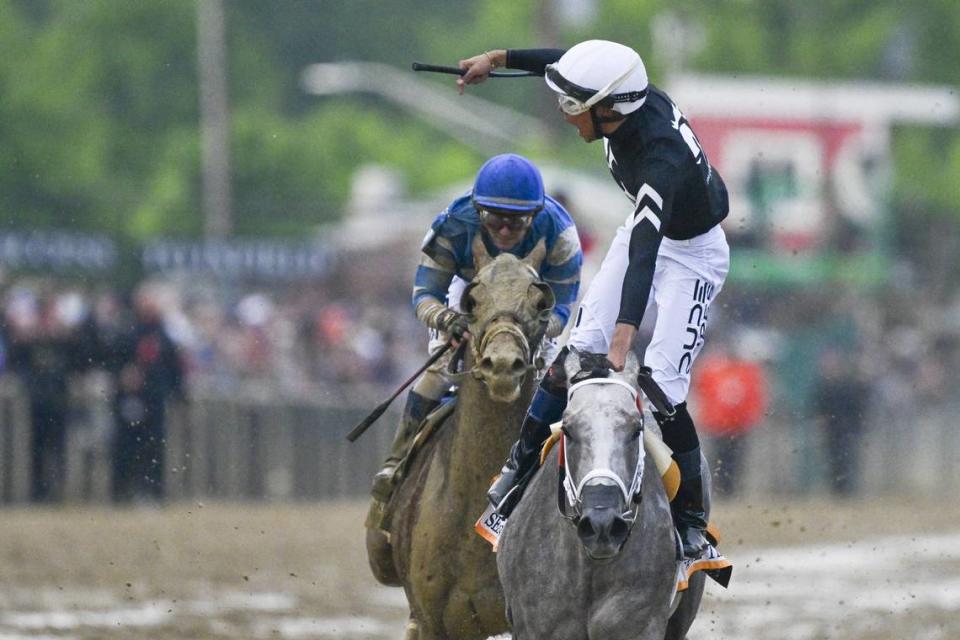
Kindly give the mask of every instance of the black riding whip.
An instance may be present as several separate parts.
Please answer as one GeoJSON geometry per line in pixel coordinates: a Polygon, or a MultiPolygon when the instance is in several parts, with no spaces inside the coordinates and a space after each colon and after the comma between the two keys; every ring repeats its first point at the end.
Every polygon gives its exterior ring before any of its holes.
{"type": "MultiPolygon", "coordinates": [[[[412,62],[412,69],[415,71],[423,71],[463,76],[467,72],[457,67],[445,66],[429,64],[417,62],[412,62]]],[[[536,74],[527,71],[507,72],[490,71],[489,77],[504,78],[536,76],[536,74]]]]}
{"type": "Polygon", "coordinates": [[[355,441],[382,415],[397,396],[420,376],[423,372],[437,361],[451,348],[452,344],[449,341],[436,352],[408,379],[386,400],[376,407],[372,413],[368,415],[365,419],[352,429],[346,437],[351,442],[355,441]]]}

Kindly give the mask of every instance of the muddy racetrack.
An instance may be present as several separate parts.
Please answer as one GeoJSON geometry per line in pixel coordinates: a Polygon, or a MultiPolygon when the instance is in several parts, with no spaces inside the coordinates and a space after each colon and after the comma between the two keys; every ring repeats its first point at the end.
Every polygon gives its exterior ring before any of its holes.
{"type": "MultiPolygon", "coordinates": [[[[0,519],[0,640],[22,639],[321,638],[392,639],[401,637],[405,612],[402,591],[378,586],[367,571],[361,524],[365,505],[354,502],[283,506],[181,503],[161,509],[6,509],[0,519]]],[[[729,592],[711,584],[691,638],[814,640],[960,639],[960,507],[954,499],[947,504],[886,500],[867,504],[818,502],[780,503],[774,508],[758,503],[719,503],[714,514],[725,537],[723,547],[737,565],[729,592]]]]}

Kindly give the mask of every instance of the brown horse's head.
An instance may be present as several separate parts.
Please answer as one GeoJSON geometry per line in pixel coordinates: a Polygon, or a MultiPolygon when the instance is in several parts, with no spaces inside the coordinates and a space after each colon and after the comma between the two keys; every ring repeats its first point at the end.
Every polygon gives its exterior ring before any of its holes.
{"type": "Polygon", "coordinates": [[[509,403],[518,398],[524,378],[533,367],[533,358],[543,334],[543,330],[555,303],[553,292],[547,284],[541,281],[534,267],[527,260],[521,260],[510,254],[501,254],[481,268],[464,292],[460,306],[470,319],[469,329],[472,336],[473,376],[484,383],[493,401],[509,403]]]}

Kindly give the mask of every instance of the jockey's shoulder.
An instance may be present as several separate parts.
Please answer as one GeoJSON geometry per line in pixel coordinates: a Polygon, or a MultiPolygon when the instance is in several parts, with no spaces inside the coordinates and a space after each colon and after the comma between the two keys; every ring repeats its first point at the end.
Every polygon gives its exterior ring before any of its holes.
{"type": "Polygon", "coordinates": [[[479,228],[480,222],[479,216],[474,208],[469,192],[453,201],[434,221],[432,227],[437,234],[443,237],[452,237],[470,234],[479,228]]]}
{"type": "Polygon", "coordinates": [[[542,214],[547,214],[542,217],[549,219],[560,231],[570,226],[576,226],[569,212],[560,203],[550,196],[546,194],[545,199],[545,205],[542,214]]]}

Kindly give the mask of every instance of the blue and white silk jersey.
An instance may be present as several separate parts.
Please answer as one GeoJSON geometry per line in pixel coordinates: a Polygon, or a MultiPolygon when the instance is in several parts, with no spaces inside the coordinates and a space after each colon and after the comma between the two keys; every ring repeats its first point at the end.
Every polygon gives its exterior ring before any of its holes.
{"type": "Polygon", "coordinates": [[[445,302],[449,286],[455,275],[469,282],[482,264],[477,258],[492,258],[504,252],[525,259],[542,242],[545,250],[540,264],[533,264],[540,276],[551,288],[556,299],[552,324],[562,330],[570,316],[571,307],[578,295],[583,256],[576,227],[568,212],[556,201],[547,195],[544,208],[537,214],[523,239],[514,247],[505,251],[499,250],[483,231],[480,217],[471,200],[471,194],[467,193],[454,201],[435,220],[423,243],[421,260],[416,273],[413,294],[413,306],[419,310],[426,303],[445,302]]]}

